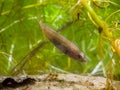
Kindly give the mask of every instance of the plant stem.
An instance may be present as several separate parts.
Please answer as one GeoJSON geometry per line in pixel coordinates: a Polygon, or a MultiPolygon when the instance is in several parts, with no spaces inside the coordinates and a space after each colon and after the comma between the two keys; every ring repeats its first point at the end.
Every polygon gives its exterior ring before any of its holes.
{"type": "Polygon", "coordinates": [[[105,35],[109,38],[113,35],[108,31],[108,29],[107,24],[103,21],[102,21],[91,7],[89,4],[90,0],[81,0],[81,2],[82,4],[89,13],[94,21],[98,26],[99,33],[100,32],[102,32],[103,31],[105,35]]]}
{"type": "Polygon", "coordinates": [[[83,5],[88,11],[92,17],[92,18],[95,22],[96,23],[101,27],[104,27],[104,22],[101,20],[100,19],[98,16],[90,6],[88,3],[88,0],[82,0],[81,2],[83,5]]]}

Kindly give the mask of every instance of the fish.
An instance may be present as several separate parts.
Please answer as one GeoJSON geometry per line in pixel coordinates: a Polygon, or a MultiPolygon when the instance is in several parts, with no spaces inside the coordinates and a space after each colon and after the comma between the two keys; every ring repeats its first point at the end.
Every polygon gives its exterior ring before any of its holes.
{"type": "Polygon", "coordinates": [[[66,55],[67,55],[74,60],[81,61],[81,62],[85,62],[86,60],[86,58],[83,52],[80,51],[78,47],[69,40],[59,33],[51,28],[47,26],[40,20],[39,19],[39,23],[41,28],[43,32],[50,42],[52,42],[55,47],[57,48],[66,55]]]}

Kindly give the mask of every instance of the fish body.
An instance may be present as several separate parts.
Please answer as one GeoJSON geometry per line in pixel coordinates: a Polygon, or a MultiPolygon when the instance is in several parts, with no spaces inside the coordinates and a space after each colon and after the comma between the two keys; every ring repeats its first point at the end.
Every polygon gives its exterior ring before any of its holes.
{"type": "Polygon", "coordinates": [[[70,41],[60,34],[54,30],[44,25],[42,21],[39,22],[39,23],[41,27],[43,32],[48,39],[61,51],[65,54],[72,58],[72,59],[77,60],[83,62],[87,61],[86,60],[85,55],[81,52],[77,46],[76,46],[70,41]]]}

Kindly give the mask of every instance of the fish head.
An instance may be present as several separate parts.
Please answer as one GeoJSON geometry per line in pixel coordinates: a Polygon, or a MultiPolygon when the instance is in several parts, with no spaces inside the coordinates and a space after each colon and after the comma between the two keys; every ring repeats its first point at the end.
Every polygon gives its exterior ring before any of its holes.
{"type": "Polygon", "coordinates": [[[86,58],[84,54],[81,52],[77,54],[76,53],[75,59],[82,62],[86,62],[86,58]]]}
{"type": "Polygon", "coordinates": [[[82,62],[86,62],[87,61],[85,56],[84,53],[81,52],[81,51],[75,50],[77,51],[69,51],[69,53],[67,53],[72,59],[82,62]]]}

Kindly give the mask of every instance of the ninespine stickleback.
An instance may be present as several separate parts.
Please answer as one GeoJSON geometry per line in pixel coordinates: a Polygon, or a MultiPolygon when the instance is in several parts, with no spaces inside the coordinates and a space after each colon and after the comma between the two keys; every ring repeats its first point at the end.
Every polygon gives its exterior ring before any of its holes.
{"type": "Polygon", "coordinates": [[[61,51],[65,54],[72,58],[72,59],[77,60],[83,62],[87,61],[86,60],[85,56],[79,49],[79,48],[70,41],[60,34],[54,30],[48,27],[40,20],[39,23],[43,32],[48,39],[61,51]]]}

